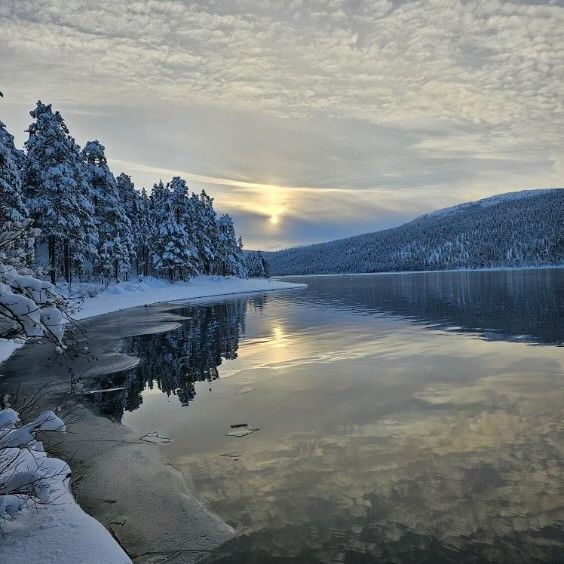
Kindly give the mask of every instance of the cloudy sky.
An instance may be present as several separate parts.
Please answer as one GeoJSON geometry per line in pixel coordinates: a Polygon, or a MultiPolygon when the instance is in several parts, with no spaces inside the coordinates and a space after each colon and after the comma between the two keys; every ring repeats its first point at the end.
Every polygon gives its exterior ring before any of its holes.
{"type": "Polygon", "coordinates": [[[78,143],[97,137],[106,147],[114,172],[127,171],[141,187],[180,173],[196,191],[204,187],[215,197],[217,208],[231,212],[249,248],[275,248],[330,239],[391,226],[432,209],[493,194],[526,188],[564,185],[564,1],[344,0],[144,0],[121,2],[106,0],[1,0],[0,9],[0,117],[22,144],[30,121],[28,113],[38,98],[60,110],[78,143]]]}

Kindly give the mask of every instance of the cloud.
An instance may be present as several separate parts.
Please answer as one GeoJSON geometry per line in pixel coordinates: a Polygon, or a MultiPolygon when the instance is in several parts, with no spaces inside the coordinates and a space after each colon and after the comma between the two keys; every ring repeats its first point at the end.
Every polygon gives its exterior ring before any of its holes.
{"type": "MultiPolygon", "coordinates": [[[[464,200],[467,196],[561,183],[563,146],[564,8],[555,2],[420,0],[403,2],[363,0],[303,1],[288,2],[237,0],[228,3],[207,1],[151,0],[122,3],[105,1],[11,0],[0,5],[2,87],[14,122],[21,123],[21,105],[28,107],[39,97],[61,107],[77,138],[101,137],[116,160],[143,163],[148,167],[187,171],[212,184],[219,178],[228,179],[242,200],[250,194],[267,202],[270,186],[356,190],[356,210],[363,217],[374,211],[372,228],[383,226],[400,216],[386,214],[391,198],[408,213],[464,200]],[[235,181],[250,184],[245,194],[235,181]]],[[[310,219],[313,240],[314,224],[324,220],[335,227],[335,236],[348,232],[349,209],[354,209],[354,200],[335,195],[336,206],[325,205],[327,194],[293,190],[292,216],[310,219]]],[[[256,240],[273,235],[268,227],[245,234],[256,240]]],[[[227,207],[248,209],[231,198],[227,207]]],[[[137,170],[144,183],[150,174],[137,170]]],[[[269,215],[257,207],[257,216],[269,215]]]]}

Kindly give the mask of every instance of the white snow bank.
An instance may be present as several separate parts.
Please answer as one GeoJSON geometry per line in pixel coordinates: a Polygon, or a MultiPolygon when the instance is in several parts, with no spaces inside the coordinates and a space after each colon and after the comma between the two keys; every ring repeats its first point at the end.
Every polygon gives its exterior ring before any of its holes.
{"type": "MultiPolygon", "coordinates": [[[[234,294],[260,292],[306,287],[306,284],[298,284],[268,279],[251,278],[245,279],[230,277],[198,276],[189,281],[172,283],[159,279],[148,277],[140,281],[123,282],[119,284],[111,285],[93,297],[85,299],[75,318],[80,320],[108,313],[151,304],[234,294]]],[[[90,293],[97,290],[93,285],[84,285],[90,293]]],[[[80,284],[73,286],[74,291],[80,292],[80,284]]]]}
{"type": "Polygon", "coordinates": [[[12,564],[41,564],[46,563],[69,564],[92,564],[98,562],[106,564],[119,564],[132,562],[111,535],[98,521],[86,514],[74,500],[71,494],[65,489],[55,502],[35,508],[24,509],[11,521],[6,521],[2,526],[5,536],[0,539],[0,561],[12,564]]]}
{"type": "Polygon", "coordinates": [[[49,562],[64,564],[103,562],[110,564],[129,563],[130,559],[112,537],[100,523],[82,511],[69,490],[70,467],[61,460],[49,457],[44,451],[42,443],[35,438],[36,431],[65,431],[64,424],[53,411],[44,412],[35,421],[18,427],[18,413],[8,407],[0,412],[0,533],[0,561],[12,564],[29,564],[49,562]]]}
{"type": "Polygon", "coordinates": [[[16,350],[24,345],[23,341],[10,340],[6,339],[0,339],[0,364],[9,358],[16,350]]]}

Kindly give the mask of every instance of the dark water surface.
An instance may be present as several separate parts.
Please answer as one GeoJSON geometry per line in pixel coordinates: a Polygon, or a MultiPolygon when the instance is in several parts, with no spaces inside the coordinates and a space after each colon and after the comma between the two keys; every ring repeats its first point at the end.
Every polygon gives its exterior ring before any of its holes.
{"type": "Polygon", "coordinates": [[[564,326],[563,315],[564,269],[494,272],[406,274],[299,278],[309,289],[251,296],[173,309],[188,319],[170,331],[126,338],[122,350],[142,359],[135,369],[99,379],[100,387],[126,386],[112,394],[97,394],[95,407],[143,433],[154,431],[173,440],[161,450],[187,474],[197,495],[241,534],[210,557],[213,562],[319,562],[564,561],[564,326]],[[225,436],[231,425],[244,423],[261,429],[244,437],[225,436]]]}

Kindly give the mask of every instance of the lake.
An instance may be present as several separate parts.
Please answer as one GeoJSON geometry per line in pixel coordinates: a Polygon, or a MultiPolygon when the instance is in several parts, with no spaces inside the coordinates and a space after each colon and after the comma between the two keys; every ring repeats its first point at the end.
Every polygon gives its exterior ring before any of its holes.
{"type": "MultiPolygon", "coordinates": [[[[238,535],[211,555],[210,562],[316,562],[561,561],[564,548],[564,374],[563,269],[513,271],[426,273],[288,278],[309,284],[303,289],[167,308],[185,319],[169,331],[125,337],[121,350],[142,360],[136,368],[98,378],[100,388],[125,387],[112,393],[94,395],[91,404],[99,413],[110,416],[143,434],[156,432],[163,440],[162,453],[189,477],[190,486],[205,505],[237,530],[238,535]]],[[[119,314],[121,324],[127,324],[129,312],[119,314]]]]}

